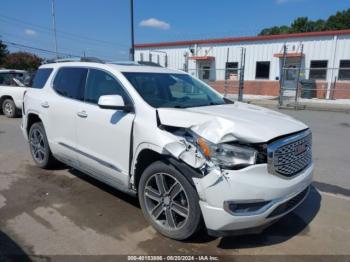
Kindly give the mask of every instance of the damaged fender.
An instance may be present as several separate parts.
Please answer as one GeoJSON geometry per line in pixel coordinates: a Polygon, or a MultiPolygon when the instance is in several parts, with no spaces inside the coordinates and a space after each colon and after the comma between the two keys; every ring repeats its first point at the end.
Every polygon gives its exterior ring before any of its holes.
{"type": "Polygon", "coordinates": [[[190,144],[184,140],[180,141],[167,144],[164,148],[165,151],[177,159],[179,159],[194,168],[200,168],[206,163],[206,159],[199,153],[197,149],[194,145],[190,144]]]}

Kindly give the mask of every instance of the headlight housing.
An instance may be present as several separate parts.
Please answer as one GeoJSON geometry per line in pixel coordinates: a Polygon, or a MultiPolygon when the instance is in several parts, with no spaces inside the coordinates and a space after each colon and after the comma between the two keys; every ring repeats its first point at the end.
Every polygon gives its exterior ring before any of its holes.
{"type": "Polygon", "coordinates": [[[201,151],[205,157],[209,159],[215,164],[223,168],[232,169],[236,169],[243,168],[247,166],[252,165],[256,163],[258,153],[255,149],[245,145],[237,144],[213,144],[200,137],[197,139],[197,143],[201,151]]]}

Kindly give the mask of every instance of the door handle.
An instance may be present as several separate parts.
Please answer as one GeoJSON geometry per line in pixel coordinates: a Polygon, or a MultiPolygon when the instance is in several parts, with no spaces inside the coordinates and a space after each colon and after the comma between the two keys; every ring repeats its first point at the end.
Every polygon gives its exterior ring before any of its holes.
{"type": "Polygon", "coordinates": [[[84,118],[88,117],[88,113],[87,115],[86,111],[81,111],[77,113],[78,116],[82,118],[84,118]]]}
{"type": "Polygon", "coordinates": [[[49,108],[49,104],[46,100],[45,102],[42,102],[41,105],[43,108],[49,108]]]}

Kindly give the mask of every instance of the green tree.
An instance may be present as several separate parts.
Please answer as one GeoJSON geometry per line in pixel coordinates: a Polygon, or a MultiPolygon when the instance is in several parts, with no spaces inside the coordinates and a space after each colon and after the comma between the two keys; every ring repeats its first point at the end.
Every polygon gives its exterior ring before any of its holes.
{"type": "Polygon", "coordinates": [[[349,29],[350,27],[350,9],[344,11],[338,12],[334,15],[329,17],[326,22],[326,26],[325,26],[327,30],[336,30],[349,29]]]}
{"type": "Polygon", "coordinates": [[[350,29],[350,9],[338,12],[334,15],[330,16],[326,21],[321,19],[314,21],[310,20],[306,17],[300,17],[296,19],[292,22],[291,26],[281,26],[279,27],[275,26],[270,28],[266,28],[261,31],[258,35],[273,35],[280,34],[297,33],[310,32],[331,30],[335,30],[350,29]]]}
{"type": "Polygon", "coordinates": [[[4,66],[7,68],[14,69],[18,69],[32,71],[36,70],[41,64],[43,60],[43,59],[33,54],[26,52],[17,52],[15,53],[11,53],[7,55],[4,61],[4,66]]]}
{"type": "Polygon", "coordinates": [[[0,40],[0,66],[2,66],[6,57],[8,54],[7,46],[0,40]]]}
{"type": "Polygon", "coordinates": [[[312,31],[309,29],[311,29],[310,22],[307,17],[300,17],[293,21],[293,23],[291,25],[290,33],[300,33],[312,31]]]}

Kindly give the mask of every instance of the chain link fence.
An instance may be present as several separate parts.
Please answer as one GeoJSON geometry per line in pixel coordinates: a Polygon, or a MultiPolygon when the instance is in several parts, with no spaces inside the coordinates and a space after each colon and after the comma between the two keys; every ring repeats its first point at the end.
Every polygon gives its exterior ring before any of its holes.
{"type": "Polygon", "coordinates": [[[198,78],[205,82],[226,97],[234,100],[260,102],[283,107],[288,107],[298,109],[304,108],[308,105],[324,104],[325,108],[329,105],[341,105],[350,109],[350,68],[295,68],[282,68],[280,77],[274,80],[262,79],[258,79],[250,80],[244,79],[244,68],[227,68],[223,69],[209,68],[193,68],[187,69],[187,72],[193,76],[198,78]]]}
{"type": "Polygon", "coordinates": [[[243,69],[241,68],[211,69],[201,68],[199,69],[188,69],[188,73],[193,76],[200,79],[212,87],[217,91],[221,93],[226,97],[230,98],[234,100],[242,100],[244,83],[243,74],[243,69]]]}
{"type": "Polygon", "coordinates": [[[284,107],[304,108],[306,106],[311,103],[334,104],[342,105],[350,107],[350,68],[282,68],[280,83],[279,106],[284,107]]]}

